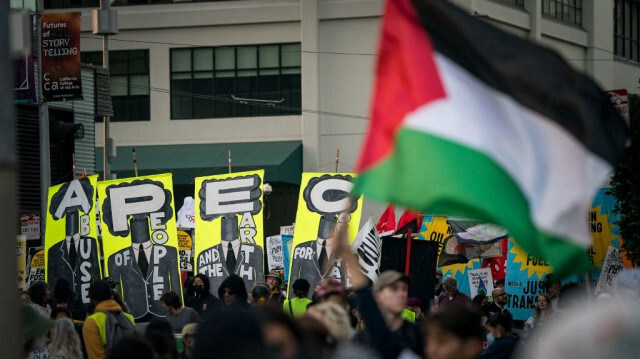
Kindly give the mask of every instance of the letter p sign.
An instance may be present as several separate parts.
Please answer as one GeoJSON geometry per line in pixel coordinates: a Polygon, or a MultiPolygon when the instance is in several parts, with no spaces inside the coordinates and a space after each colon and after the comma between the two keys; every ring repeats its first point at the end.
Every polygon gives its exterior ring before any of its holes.
{"type": "Polygon", "coordinates": [[[144,184],[134,185],[123,187],[110,188],[108,195],[110,201],[112,214],[113,226],[113,231],[128,231],[128,215],[145,214],[155,212],[159,210],[163,207],[165,200],[165,193],[163,189],[155,184],[144,184]]]}

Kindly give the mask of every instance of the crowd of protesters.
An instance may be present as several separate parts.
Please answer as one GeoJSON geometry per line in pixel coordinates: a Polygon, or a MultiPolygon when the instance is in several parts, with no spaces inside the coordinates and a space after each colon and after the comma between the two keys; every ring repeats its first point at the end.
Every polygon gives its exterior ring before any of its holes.
{"type": "MultiPolygon", "coordinates": [[[[394,270],[384,271],[372,284],[357,268],[357,261],[346,249],[338,247],[336,253],[343,254],[353,287],[348,290],[337,279],[325,279],[313,289],[313,299],[308,298],[311,288],[308,281],[301,278],[292,283],[293,296],[285,300],[286,287],[277,272],[268,272],[265,283],[256,283],[248,294],[243,279],[232,274],[217,288],[209,288],[209,280],[201,274],[185,281],[183,304],[178,293],[174,291],[165,292],[160,299],[167,317],[154,319],[147,323],[136,323],[114,287],[107,279],[94,282],[89,291],[91,306],[85,310],[73,300],[73,294],[64,289],[64,284],[51,295],[51,290],[45,282],[36,282],[26,291],[21,291],[24,357],[69,359],[80,358],[281,358],[285,359],[364,358],[509,358],[530,356],[540,348],[553,357],[553,344],[561,350],[570,340],[557,341],[566,333],[548,335],[556,317],[569,324],[576,306],[582,301],[584,289],[574,284],[562,284],[552,275],[548,275],[542,286],[546,291],[537,296],[533,316],[525,321],[514,321],[508,309],[504,282],[496,283],[491,295],[479,294],[472,299],[458,289],[458,284],[453,277],[442,278],[442,273],[437,271],[433,298],[429,304],[417,298],[408,298],[409,277],[394,270]],[[132,333],[110,343],[106,331],[106,313],[118,315],[131,323],[132,333]]],[[[628,284],[619,296],[620,304],[636,303],[640,291],[628,284]]],[[[640,274],[632,270],[625,282],[640,283],[640,274]]],[[[617,303],[618,297],[608,296],[609,301],[617,303]]]]}

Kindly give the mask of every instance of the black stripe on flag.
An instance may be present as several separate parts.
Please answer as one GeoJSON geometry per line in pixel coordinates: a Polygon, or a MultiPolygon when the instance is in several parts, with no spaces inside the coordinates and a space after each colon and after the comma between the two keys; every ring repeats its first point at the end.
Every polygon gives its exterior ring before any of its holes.
{"type": "Polygon", "coordinates": [[[556,122],[593,153],[612,164],[621,159],[627,138],[627,126],[613,107],[608,98],[593,80],[574,70],[555,52],[505,32],[467,13],[443,0],[412,0],[419,17],[434,45],[436,51],[445,56],[491,87],[513,98],[521,104],[551,120],[556,122]]]}

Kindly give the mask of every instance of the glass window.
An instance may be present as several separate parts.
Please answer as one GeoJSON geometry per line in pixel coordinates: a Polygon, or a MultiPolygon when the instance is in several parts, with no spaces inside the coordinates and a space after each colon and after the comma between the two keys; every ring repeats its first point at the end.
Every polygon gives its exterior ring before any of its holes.
{"type": "Polygon", "coordinates": [[[582,0],[542,0],[542,13],[560,20],[566,21],[578,25],[582,26],[582,0]]]}
{"type": "Polygon", "coordinates": [[[615,0],[614,7],[614,51],[616,55],[622,57],[635,61],[640,61],[640,33],[639,29],[640,15],[640,0],[615,0]]]}
{"type": "Polygon", "coordinates": [[[233,47],[171,49],[171,119],[238,117],[289,115],[300,114],[301,98],[301,71],[300,44],[271,44],[233,47]],[[243,99],[250,101],[233,101],[232,96],[243,99]],[[283,103],[274,103],[283,99],[283,103]],[[270,104],[264,101],[275,101],[270,104]]]}
{"type": "MultiPolygon", "coordinates": [[[[150,105],[149,54],[148,50],[129,50],[127,51],[109,51],[109,58],[110,82],[110,90],[114,112],[114,116],[110,120],[115,122],[130,121],[150,121],[150,105]]],[[[99,66],[102,64],[102,52],[84,52],[81,54],[82,62],[99,66]]],[[[103,121],[100,117],[96,121],[103,121]]]]}

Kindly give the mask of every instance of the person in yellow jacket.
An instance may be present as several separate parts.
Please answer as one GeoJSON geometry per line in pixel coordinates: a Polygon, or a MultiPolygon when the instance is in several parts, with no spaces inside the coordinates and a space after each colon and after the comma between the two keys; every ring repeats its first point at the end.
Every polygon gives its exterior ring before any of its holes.
{"type": "Polygon", "coordinates": [[[293,291],[295,298],[290,299],[283,301],[283,311],[288,314],[292,317],[298,317],[304,315],[311,300],[307,298],[310,287],[310,283],[305,279],[301,278],[296,280],[293,284],[293,291]]]}
{"type": "Polygon", "coordinates": [[[122,313],[135,325],[133,316],[127,313],[123,312],[122,307],[114,300],[111,288],[108,282],[104,280],[100,280],[92,283],[89,291],[89,296],[91,303],[95,305],[94,313],[86,318],[82,330],[84,343],[86,348],[89,359],[107,359],[107,336],[105,327],[107,316],[105,312],[122,313]]]}

